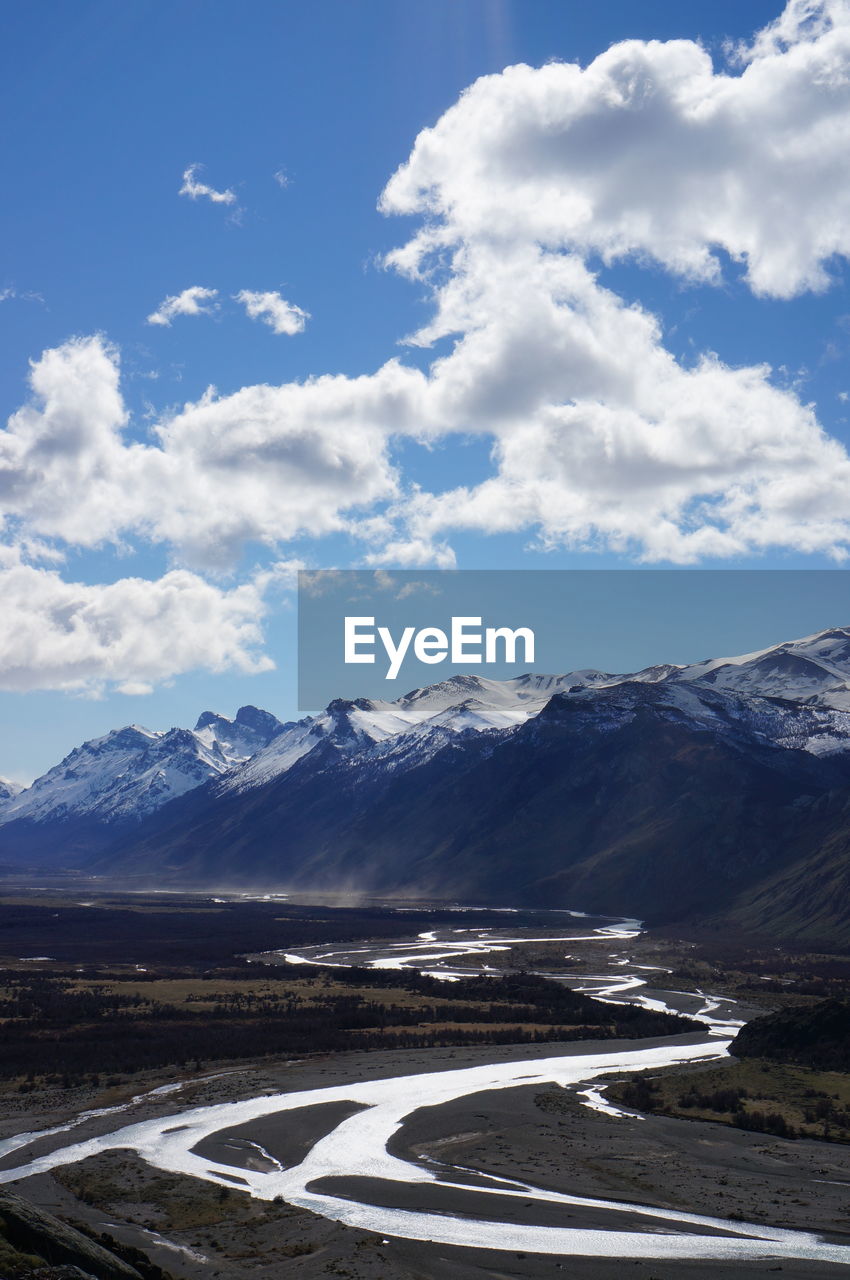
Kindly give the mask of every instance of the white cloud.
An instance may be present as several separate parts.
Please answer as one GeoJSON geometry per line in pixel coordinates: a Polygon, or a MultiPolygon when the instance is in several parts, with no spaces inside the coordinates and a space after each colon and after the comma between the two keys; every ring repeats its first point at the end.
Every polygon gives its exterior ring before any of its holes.
{"type": "MultiPolygon", "coordinates": [[[[98,337],[77,338],[43,354],[31,367],[32,398],[0,433],[0,511],[8,538],[42,551],[112,542],[152,541],[195,570],[230,569],[253,543],[277,549],[294,538],[351,532],[364,538],[368,564],[453,565],[452,531],[527,532],[543,546],[606,547],[637,558],[685,563],[785,548],[843,558],[850,548],[850,457],[823,431],[811,406],[765,366],[735,367],[709,351],[686,365],[667,350],[657,318],[613,294],[588,265],[592,255],[657,262],[684,279],[714,282],[737,261],[751,290],[778,298],[825,286],[836,255],[850,255],[850,173],[843,161],[844,139],[850,135],[850,15],[847,4],[793,2],[775,25],[753,41],[739,72],[715,72],[706,52],[693,42],[627,42],[588,66],[517,67],[479,81],[417,142],[409,160],[387,184],[383,209],[421,216],[421,229],[389,259],[391,266],[426,280],[433,297],[432,318],[409,340],[423,348],[446,338],[454,344],[424,372],[395,359],[360,377],[323,376],[277,386],[257,385],[220,397],[214,389],[153,425],[144,443],[129,438],[116,352],[98,337]],[[406,485],[393,463],[394,439],[430,441],[480,435],[491,447],[478,482],[431,493],[406,485]]],[[[233,662],[254,651],[239,620],[260,604],[265,578],[225,593],[190,573],[166,579],[173,635],[190,632],[194,608],[229,617],[233,662]]],[[[125,661],[119,674],[106,673],[97,627],[75,622],[70,631],[95,655],[91,673],[61,655],[64,632],[42,612],[51,647],[33,652],[33,679],[154,682],[157,655],[125,661]]],[[[108,616],[116,589],[63,584],[55,570],[10,566],[36,603],[54,592],[96,592],[82,618],[108,616]]],[[[163,586],[129,579],[126,629],[115,622],[119,653],[146,653],[144,611],[163,586]]],[[[277,295],[241,291],[239,302],[265,323],[302,326],[306,315],[277,295]]],[[[0,670],[24,670],[26,651],[11,640],[0,670]]],[[[190,654],[160,663],[181,670],[202,650],[187,636],[190,654]]],[[[30,635],[23,588],[16,587],[21,635],[30,635]]],[[[192,300],[200,310],[216,293],[202,289],[192,300]]]]}
{"type": "Polygon", "coordinates": [[[261,593],[252,582],[224,591],[186,571],[173,571],[156,581],[128,577],[112,583],[93,585],[63,581],[56,571],[27,566],[12,548],[0,551],[0,591],[4,603],[0,618],[0,688],[6,690],[61,689],[95,696],[110,687],[129,694],[147,691],[155,684],[191,670],[258,672],[274,667],[263,651],[260,621],[264,612],[261,593]]]}
{"type": "Polygon", "coordinates": [[[318,536],[347,528],[357,512],[398,493],[397,477],[389,457],[389,435],[395,430],[410,430],[413,407],[425,381],[422,375],[391,360],[373,375],[354,379],[328,376],[276,387],[247,387],[231,396],[219,398],[212,391],[158,428],[160,447],[148,458],[157,487],[164,484],[170,500],[157,514],[155,535],[177,547],[195,563],[226,563],[236,557],[246,542],[258,541],[272,545],[303,533],[318,536]]]}
{"type": "Polygon", "coordinates": [[[43,304],[45,300],[42,294],[35,291],[28,290],[22,291],[13,286],[8,286],[0,289],[0,303],[12,300],[16,300],[37,302],[43,304]]]}
{"type": "Polygon", "coordinates": [[[179,193],[192,199],[205,198],[214,203],[232,205],[236,204],[236,196],[234,191],[228,188],[223,191],[217,190],[199,180],[197,175],[204,166],[196,163],[187,167],[182,176],[183,181],[179,193]]]}
{"type": "Polygon", "coordinates": [[[739,62],[751,61],[754,57],[765,56],[786,51],[794,45],[817,39],[828,34],[832,28],[844,25],[850,20],[850,5],[847,0],[790,0],[778,18],[759,31],[749,47],[744,42],[733,49],[733,53],[739,62]]]}
{"type": "Polygon", "coordinates": [[[243,289],[234,297],[244,305],[248,316],[253,319],[258,319],[269,326],[277,334],[294,335],[304,330],[309,313],[287,301],[276,291],[258,292],[243,289]]]}
{"type": "Polygon", "coordinates": [[[453,569],[458,565],[455,551],[444,541],[437,541],[433,535],[439,530],[439,522],[420,521],[416,518],[425,530],[425,536],[418,537],[408,532],[403,536],[383,543],[379,550],[368,553],[365,557],[365,564],[370,565],[386,565],[398,568],[413,568],[430,567],[442,569],[453,569]]]}
{"type": "Polygon", "coordinates": [[[382,203],[386,212],[426,214],[425,228],[393,259],[401,268],[418,269],[432,250],[461,243],[524,244],[601,254],[606,261],[635,254],[649,256],[677,274],[704,281],[720,279],[718,247],[745,265],[749,285],[758,293],[782,298],[829,284],[829,258],[850,252],[850,176],[845,160],[850,118],[850,10],[844,0],[819,4],[794,2],[755,44],[742,74],[715,73],[709,53],[694,41],[629,41],[615,45],[585,68],[556,61],[538,69],[522,65],[479,79],[439,121],[418,136],[411,156],[387,184],[382,203]]]}
{"type": "Polygon", "coordinates": [[[248,387],[222,398],[213,389],[155,427],[155,444],[129,443],[124,436],[127,414],[119,389],[118,354],[98,338],[75,339],[45,354],[31,368],[32,402],[13,415],[0,437],[0,515],[13,519],[27,536],[56,538],[83,547],[134,536],[164,543],[195,565],[216,568],[232,564],[250,541],[273,545],[301,534],[320,535],[345,529],[355,512],[397,495],[397,479],[389,458],[388,438],[394,430],[410,431],[425,377],[393,360],[373,375],[360,378],[322,377],[300,384],[248,387]]]}
{"type": "Polygon", "coordinates": [[[585,266],[585,256],[652,258],[681,277],[713,282],[722,275],[718,247],[743,264],[752,291],[781,298],[827,285],[831,257],[850,253],[850,173],[841,159],[850,127],[850,5],[793,2],[775,25],[754,42],[741,75],[715,73],[707,53],[694,42],[628,42],[615,46],[584,69],[574,65],[520,66],[476,82],[416,145],[381,197],[383,211],[423,215],[422,230],[387,259],[390,266],[433,283],[435,318],[409,340],[421,346],[455,335],[455,350],[432,366],[424,431],[476,430],[492,435],[494,472],[479,484],[438,495],[417,493],[398,506],[396,538],[377,528],[396,556],[407,554],[417,563],[453,527],[497,532],[535,528],[543,545],[606,546],[646,558],[679,561],[747,554],[782,546],[845,557],[850,542],[850,460],[793,390],[774,385],[769,367],[734,369],[709,352],[691,369],[672,358],[653,317],[604,289],[585,266]]]}
{"type": "Polygon", "coordinates": [[[6,429],[0,433],[0,517],[14,524],[15,537],[55,538],[72,545],[93,546],[114,534],[116,519],[141,518],[145,502],[139,494],[134,500],[132,474],[140,447],[124,445],[121,435],[128,417],[120,391],[117,352],[99,338],[73,339],[60,347],[46,352],[32,364],[30,379],[34,399],[11,416],[6,429]],[[124,507],[124,516],[116,517],[116,510],[124,507]]]}
{"type": "Polygon", "coordinates": [[[451,281],[440,290],[438,312],[425,337],[429,340],[460,328],[463,334],[450,355],[434,363],[428,388],[431,428],[477,431],[492,435],[494,472],[477,486],[408,495],[396,506],[394,535],[384,521],[376,526],[379,562],[425,563],[430,548],[434,563],[446,563],[445,535],[454,528],[503,533],[536,528],[542,545],[610,548],[648,559],[682,562],[757,553],[769,547],[795,547],[843,557],[850,542],[850,460],[841,444],[827,436],[794,391],[773,386],[766,367],[732,368],[708,353],[693,368],[682,367],[664,347],[655,318],[604,289],[576,256],[502,247],[466,249],[451,281]]]}
{"type": "Polygon", "coordinates": [[[147,317],[146,323],[151,325],[170,326],[173,319],[180,315],[211,315],[218,304],[210,304],[212,299],[217,298],[218,290],[198,286],[193,286],[183,290],[180,294],[167,296],[157,309],[147,317]]]}

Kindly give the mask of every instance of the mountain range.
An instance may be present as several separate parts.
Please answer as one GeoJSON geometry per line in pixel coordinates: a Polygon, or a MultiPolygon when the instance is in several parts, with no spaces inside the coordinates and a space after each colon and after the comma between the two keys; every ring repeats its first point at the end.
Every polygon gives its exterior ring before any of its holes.
{"type": "Polygon", "coordinates": [[[267,712],[243,706],[233,720],[206,711],[192,730],[153,731],[130,725],[78,748],[25,791],[0,795],[0,861],[18,865],[73,866],[147,887],[167,882],[187,887],[365,893],[483,901],[495,905],[543,905],[636,915],[656,924],[698,919],[812,945],[850,944],[850,628],[837,628],[750,654],[686,666],[660,665],[623,676],[587,669],[556,676],[526,675],[504,683],[464,674],[393,700],[335,700],[319,715],[284,724],[267,712]]]}

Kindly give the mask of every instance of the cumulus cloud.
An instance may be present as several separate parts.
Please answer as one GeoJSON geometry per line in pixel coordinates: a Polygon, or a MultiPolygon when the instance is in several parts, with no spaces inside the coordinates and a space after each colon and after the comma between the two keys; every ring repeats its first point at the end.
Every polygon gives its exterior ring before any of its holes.
{"type": "MultiPolygon", "coordinates": [[[[382,543],[380,550],[368,552],[364,558],[367,565],[388,565],[397,568],[411,568],[432,567],[442,569],[454,569],[457,565],[457,557],[452,547],[445,541],[441,541],[434,535],[440,528],[439,520],[422,519],[419,503],[415,501],[410,513],[414,519],[406,522],[408,527],[404,535],[382,543]],[[418,536],[411,531],[414,524],[423,530],[423,536],[418,536]]],[[[455,491],[454,496],[468,497],[464,491],[455,491]]]]}
{"type": "Polygon", "coordinates": [[[246,542],[257,541],[272,545],[304,533],[319,536],[348,528],[356,513],[398,494],[398,478],[390,460],[389,439],[394,430],[409,431],[424,376],[391,360],[373,375],[354,378],[327,376],[276,387],[254,385],[224,398],[211,392],[158,427],[160,445],[148,458],[170,497],[167,507],[159,512],[154,527],[156,536],[177,546],[196,563],[213,565],[234,559],[246,542]]]}
{"type": "Polygon", "coordinates": [[[277,291],[259,292],[242,289],[234,298],[244,305],[248,316],[253,319],[258,319],[267,325],[277,334],[294,335],[304,330],[309,313],[287,301],[277,291]]]}
{"type": "Polygon", "coordinates": [[[93,546],[114,534],[116,516],[111,508],[130,505],[136,517],[141,518],[144,500],[132,498],[132,484],[121,479],[122,467],[128,480],[135,466],[133,446],[125,445],[121,436],[128,417],[119,386],[118,356],[115,350],[98,337],[72,340],[43,354],[31,367],[32,400],[11,416],[5,430],[0,433],[0,514],[15,536],[55,538],[71,545],[93,546]]]}
{"type": "Polygon", "coordinates": [[[95,696],[110,687],[129,693],[148,691],[154,684],[191,670],[261,672],[275,665],[262,651],[260,620],[264,611],[261,593],[253,582],[223,591],[188,571],[172,571],[155,582],[133,577],[96,585],[63,581],[57,572],[24,564],[14,549],[0,551],[0,589],[4,604],[0,617],[0,688],[6,690],[61,689],[95,696]]]}
{"type": "MultiPolygon", "coordinates": [[[[431,318],[408,340],[424,349],[440,340],[451,345],[423,371],[395,358],[361,377],[330,375],[219,395],[214,388],[155,423],[143,443],[129,437],[117,353],[100,337],[77,338],[47,352],[31,368],[32,397],[0,432],[0,510],[8,537],[37,548],[150,540],[196,572],[231,568],[253,543],[276,550],[294,538],[350,532],[364,539],[367,564],[453,565],[452,531],[527,532],[543,546],[603,547],[646,560],[686,563],[784,548],[844,558],[850,549],[850,458],[792,386],[779,385],[768,366],[737,367],[709,351],[684,364],[667,349],[657,317],[612,293],[598,264],[628,256],[706,285],[734,270],[752,291],[777,301],[827,286],[837,259],[850,255],[850,173],[842,159],[850,125],[850,7],[841,0],[792,0],[780,18],[719,70],[696,42],[625,42],[587,66],[515,67],[476,82],[417,143],[382,195],[384,212],[417,215],[420,228],[388,258],[388,265],[424,282],[432,297],[431,318]],[[448,440],[474,435],[487,439],[491,453],[478,482],[433,493],[408,485],[392,460],[395,440],[448,440]]],[[[297,332],[307,316],[278,295],[241,291],[239,302],[278,332],[297,332]]],[[[257,598],[264,588],[255,575],[243,597],[211,587],[210,605],[257,598]]],[[[33,594],[62,584],[53,570],[33,569],[33,594]]],[[[188,572],[185,600],[198,599],[203,580],[188,572]]],[[[130,591],[154,600],[161,583],[130,591]]]]}
{"type": "Polygon", "coordinates": [[[410,157],[387,184],[381,203],[386,213],[425,214],[428,220],[419,235],[393,257],[398,266],[415,272],[433,250],[463,242],[537,243],[548,249],[600,254],[607,261],[639,253],[678,274],[706,282],[720,279],[719,248],[744,265],[749,286],[759,294],[784,298],[829,284],[828,259],[850,252],[850,183],[844,158],[850,119],[850,14],[845,0],[809,3],[792,0],[779,20],[757,38],[740,75],[715,70],[708,52],[694,41],[627,41],[613,46],[586,67],[555,62],[538,69],[522,65],[479,79],[433,127],[420,133],[410,157]]]}
{"type": "Polygon", "coordinates": [[[535,528],[542,546],[607,547],[642,558],[680,562],[757,553],[772,546],[795,546],[844,558],[849,538],[850,461],[842,445],[824,433],[811,409],[793,391],[775,386],[766,367],[732,368],[710,353],[686,369],[664,347],[655,317],[606,290],[576,256],[515,247],[511,255],[480,246],[468,251],[441,295],[437,315],[421,340],[431,340],[460,326],[464,333],[451,354],[433,364],[429,386],[430,421],[437,427],[451,417],[456,429],[485,432],[493,438],[493,473],[476,486],[407,495],[395,510],[396,534],[388,537],[386,519],[374,532],[387,543],[375,554],[404,563],[425,563],[430,546],[434,563],[446,563],[445,533],[455,528],[501,533],[535,528]]]}
{"type": "Polygon", "coordinates": [[[196,163],[188,166],[182,176],[182,185],[178,193],[193,200],[205,198],[214,203],[232,205],[236,204],[236,196],[234,191],[228,188],[222,191],[217,190],[203,182],[197,176],[203,166],[196,163]]]}
{"type": "Polygon", "coordinates": [[[785,51],[794,45],[817,39],[825,35],[832,29],[847,23],[850,12],[849,0],[789,0],[785,8],[777,18],[757,33],[751,45],[744,42],[733,48],[732,52],[738,62],[747,62],[756,57],[785,51]]]}
{"type": "Polygon", "coordinates": [[[399,482],[389,456],[389,438],[394,430],[411,430],[425,376],[392,360],[371,377],[320,377],[301,384],[248,387],[222,398],[213,389],[156,425],[153,443],[136,443],[126,439],[127,412],[120,392],[118,354],[99,337],[75,339],[45,353],[31,368],[32,401],[12,416],[0,437],[0,513],[30,537],[47,537],[86,547],[135,535],[166,544],[189,563],[206,568],[230,567],[250,541],[273,545],[305,533],[316,536],[346,529],[351,513],[397,495],[399,482]]]}
{"type": "Polygon", "coordinates": [[[210,305],[212,300],[217,297],[218,290],[195,286],[183,290],[180,294],[167,296],[157,309],[147,317],[146,323],[151,325],[170,326],[174,317],[182,315],[209,315],[213,313],[217,304],[210,305]]]}
{"type": "Polygon", "coordinates": [[[769,367],[733,368],[711,353],[686,368],[667,351],[655,317],[615,297],[587,267],[588,255],[654,261],[680,277],[710,283],[721,279],[720,248],[741,265],[752,292],[783,299],[828,285],[830,260],[850,253],[850,175],[840,159],[850,127],[850,6],[840,0],[792,4],[741,56],[741,74],[715,70],[706,51],[693,42],[627,42],[614,46],[587,67],[553,63],[537,70],[523,65],[477,81],[432,129],[425,130],[382,194],[384,212],[422,215],[421,230],[388,257],[388,265],[432,284],[435,317],[409,340],[421,347],[455,335],[454,351],[431,366],[427,430],[463,429],[492,435],[494,472],[479,484],[438,495],[418,492],[398,507],[394,554],[421,558],[448,529],[469,528],[490,532],[535,528],[543,545],[607,546],[646,558],[687,562],[710,556],[736,556],[779,546],[847,555],[850,468],[844,447],[824,434],[811,408],[774,384],[769,367]]]}

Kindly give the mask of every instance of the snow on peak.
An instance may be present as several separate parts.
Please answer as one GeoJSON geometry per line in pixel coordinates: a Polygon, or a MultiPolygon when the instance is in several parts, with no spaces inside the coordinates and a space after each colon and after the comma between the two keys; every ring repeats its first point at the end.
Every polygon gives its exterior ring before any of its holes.
{"type": "Polygon", "coordinates": [[[420,753],[435,751],[445,740],[445,734],[511,728],[536,715],[556,692],[578,685],[583,687],[615,678],[593,670],[559,675],[527,674],[504,682],[463,673],[436,684],[407,692],[394,701],[375,699],[334,699],[323,712],[288,726],[264,749],[222,781],[223,790],[245,790],[269,781],[285,772],[321,744],[343,754],[363,751],[400,735],[414,735],[420,753]]]}
{"type": "Polygon", "coordinates": [[[653,685],[674,714],[696,717],[701,723],[754,719],[765,725],[765,740],[818,754],[847,749],[850,742],[850,628],[836,627],[738,657],[712,659],[689,665],[660,664],[625,676],[588,669],[557,675],[527,673],[503,682],[465,673],[407,693],[396,699],[334,699],[322,713],[284,725],[269,713],[253,706],[241,707],[233,720],[212,711],[202,712],[194,729],[153,730],[131,724],[83,744],[24,791],[0,778],[0,821],[88,818],[109,822],[143,818],[171,799],[216,777],[224,790],[247,790],[276,778],[316,749],[331,753],[332,758],[379,755],[385,760],[424,759],[457,734],[509,730],[538,715],[557,695],[580,702],[601,715],[599,699],[621,687],[634,691],[623,702],[640,703],[639,686],[654,699],[653,685]]]}
{"type": "Polygon", "coordinates": [[[265,748],[223,781],[223,788],[240,790],[260,785],[288,770],[321,743],[340,752],[356,753],[401,735],[412,735],[419,751],[433,750],[449,733],[508,729],[536,716],[554,695],[612,689],[621,685],[682,686],[670,704],[711,723],[719,716],[699,693],[700,686],[742,697],[781,699],[822,708],[823,715],[809,717],[811,723],[805,732],[797,724],[793,745],[810,750],[842,749],[850,737],[850,716],[846,725],[842,713],[850,710],[850,628],[837,628],[736,658],[714,659],[684,667],[664,662],[624,676],[590,668],[559,675],[528,673],[503,682],[472,674],[456,675],[435,684],[410,691],[392,702],[373,699],[335,700],[322,713],[288,726],[265,748]]]}
{"type": "Polygon", "coordinates": [[[811,704],[844,711],[850,710],[850,628],[831,628],[806,637],[736,657],[709,660],[677,669],[668,679],[679,681],[699,681],[724,690],[811,704]]]}
{"type": "Polygon", "coordinates": [[[24,789],[22,785],[4,777],[0,776],[0,809],[12,800],[24,789]]]}
{"type": "Polygon", "coordinates": [[[273,716],[254,708],[242,708],[242,712],[257,712],[232,721],[211,711],[201,714],[195,730],[175,728],[162,732],[131,724],[84,743],[31,785],[3,802],[0,791],[0,824],[26,818],[41,823],[52,819],[89,818],[107,822],[141,819],[159,808],[162,804],[233,768],[263,748],[283,726],[273,716]]]}

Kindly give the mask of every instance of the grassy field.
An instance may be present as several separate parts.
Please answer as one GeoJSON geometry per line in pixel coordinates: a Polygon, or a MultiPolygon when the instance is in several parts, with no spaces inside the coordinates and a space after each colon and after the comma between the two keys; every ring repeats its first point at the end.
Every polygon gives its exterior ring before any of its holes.
{"type": "Polygon", "coordinates": [[[693,1029],[689,1020],[632,1006],[604,1005],[546,978],[524,973],[463,979],[449,984],[415,971],[327,970],[281,965],[269,977],[251,964],[192,975],[164,971],[139,973],[20,968],[0,972],[0,1076],[26,1094],[58,1080],[69,1086],[92,1074],[109,1077],[169,1065],[198,1070],[205,1063],[283,1054],[294,1055],[357,1048],[412,1048],[489,1043],[518,1043],[674,1034],[693,1029]]]}
{"type": "Polygon", "coordinates": [[[693,1120],[705,1120],[782,1137],[850,1142],[850,1073],[825,1072],[758,1059],[746,1059],[687,1073],[679,1072],[650,1077],[643,1075],[609,1085],[607,1095],[611,1100],[638,1110],[693,1120]]]}

